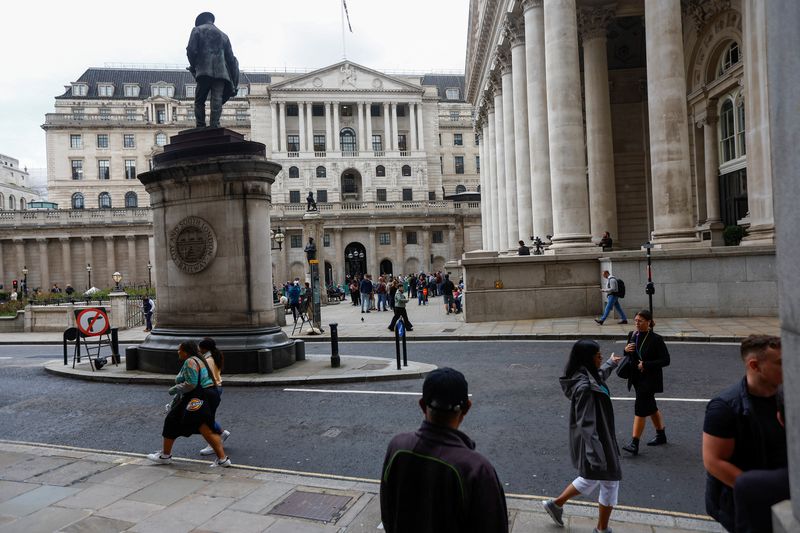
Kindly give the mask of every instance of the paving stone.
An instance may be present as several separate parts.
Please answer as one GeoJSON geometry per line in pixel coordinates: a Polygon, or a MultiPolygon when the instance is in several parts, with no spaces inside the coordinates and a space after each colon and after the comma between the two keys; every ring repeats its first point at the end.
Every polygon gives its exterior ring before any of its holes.
{"type": "MultiPolygon", "coordinates": [[[[173,471],[164,466],[136,466],[130,469],[127,469],[119,475],[110,477],[103,482],[107,484],[141,489],[166,477],[172,475],[173,471]]],[[[95,478],[91,478],[86,481],[91,481],[95,478]]]]}
{"type": "Polygon", "coordinates": [[[62,507],[86,509],[99,510],[127,496],[136,490],[129,487],[122,487],[103,484],[86,484],[75,494],[59,502],[58,505],[62,507]]]}
{"type": "Polygon", "coordinates": [[[90,515],[89,511],[56,507],[48,507],[12,522],[0,526],[0,533],[52,533],[70,525],[90,515]]]}
{"type": "Polygon", "coordinates": [[[263,482],[246,479],[224,479],[224,478],[212,482],[202,489],[196,492],[205,495],[219,497],[228,497],[238,499],[242,498],[263,486],[263,482]]]}
{"type": "Polygon", "coordinates": [[[18,452],[14,452],[4,451],[0,453],[0,469],[4,469],[9,466],[16,463],[26,460],[32,457],[31,455],[18,452]]]}
{"type": "Polygon", "coordinates": [[[72,460],[63,458],[51,457],[39,457],[35,456],[26,460],[17,462],[7,467],[0,470],[0,479],[12,481],[22,481],[43,473],[60,467],[72,462],[72,460]]]}
{"type": "Polygon", "coordinates": [[[20,517],[31,514],[71,495],[78,491],[72,488],[45,486],[41,486],[37,488],[10,499],[0,505],[0,514],[20,517]]]}
{"type": "Polygon", "coordinates": [[[169,507],[150,516],[136,525],[130,530],[142,533],[170,531],[172,533],[188,532],[209,520],[231,504],[234,500],[230,498],[216,498],[203,495],[192,495],[169,507]]]}
{"type": "Polygon", "coordinates": [[[19,495],[39,487],[39,484],[11,481],[4,481],[0,480],[0,502],[4,502],[19,495]]]}
{"type": "Polygon", "coordinates": [[[105,463],[85,461],[76,461],[74,462],[36,476],[29,478],[28,481],[42,484],[62,486],[69,486],[76,482],[90,477],[93,475],[111,468],[111,465],[105,463]]]}
{"type": "Polygon", "coordinates": [[[677,517],[675,519],[676,528],[679,528],[696,531],[703,531],[724,532],[725,530],[717,522],[709,520],[708,521],[677,517]]]}
{"type": "Polygon", "coordinates": [[[273,482],[265,484],[248,495],[232,504],[229,509],[247,512],[259,513],[266,509],[270,508],[278,499],[282,497],[290,491],[294,489],[294,485],[286,483],[273,482]]]}
{"type": "Polygon", "coordinates": [[[255,533],[264,531],[275,522],[275,518],[269,517],[263,515],[238,511],[225,510],[200,526],[199,530],[211,532],[226,533],[255,533]]]}
{"type": "Polygon", "coordinates": [[[359,515],[370,502],[374,498],[374,494],[361,494],[355,496],[355,499],[346,511],[336,522],[338,526],[347,526],[355,517],[359,515]]]}
{"type": "MultiPolygon", "coordinates": [[[[362,498],[368,498],[366,505],[347,523],[343,524],[341,519],[338,525],[345,525],[345,531],[349,533],[373,533],[378,531],[378,527],[381,523],[380,500],[377,495],[366,495],[362,498]]],[[[343,520],[347,518],[346,514],[343,520]]]]}
{"type": "Polygon", "coordinates": [[[514,517],[511,533],[528,533],[538,531],[554,531],[562,529],[553,522],[549,515],[541,513],[526,511],[518,511],[514,517]]]}
{"type": "Polygon", "coordinates": [[[98,533],[119,532],[125,531],[134,525],[134,523],[97,516],[89,516],[61,530],[61,533],[98,533]]]}
{"type": "Polygon", "coordinates": [[[124,521],[129,521],[135,523],[146,519],[150,516],[164,509],[165,506],[127,500],[123,499],[101,509],[94,514],[96,515],[124,521]]]}
{"type": "Polygon", "coordinates": [[[267,528],[266,533],[333,533],[338,532],[338,528],[334,526],[330,526],[322,524],[316,524],[299,520],[283,519],[277,519],[274,524],[267,528]]]}
{"type": "Polygon", "coordinates": [[[124,473],[135,470],[138,466],[127,464],[120,464],[108,469],[97,474],[91,476],[84,481],[91,483],[102,483],[110,479],[117,477],[124,473]]]}
{"type": "Polygon", "coordinates": [[[174,476],[170,476],[153,483],[127,497],[130,500],[169,506],[198,490],[206,486],[208,482],[197,480],[174,476]]]}

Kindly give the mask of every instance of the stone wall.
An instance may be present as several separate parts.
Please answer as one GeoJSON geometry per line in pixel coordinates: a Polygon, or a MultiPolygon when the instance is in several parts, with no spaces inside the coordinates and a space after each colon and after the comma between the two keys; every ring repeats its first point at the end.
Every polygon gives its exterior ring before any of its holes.
{"type": "Polygon", "coordinates": [[[0,317],[0,333],[10,333],[23,332],[24,330],[25,311],[18,311],[16,315],[12,317],[0,317]]]}

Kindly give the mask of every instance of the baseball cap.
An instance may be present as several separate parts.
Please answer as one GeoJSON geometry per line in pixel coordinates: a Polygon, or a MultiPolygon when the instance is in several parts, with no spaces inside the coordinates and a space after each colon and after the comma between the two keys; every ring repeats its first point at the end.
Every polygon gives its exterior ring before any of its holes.
{"type": "Polygon", "coordinates": [[[428,374],[423,384],[423,401],[429,407],[442,411],[458,412],[465,408],[468,400],[468,385],[463,373],[448,367],[444,367],[435,370],[428,374]]]}

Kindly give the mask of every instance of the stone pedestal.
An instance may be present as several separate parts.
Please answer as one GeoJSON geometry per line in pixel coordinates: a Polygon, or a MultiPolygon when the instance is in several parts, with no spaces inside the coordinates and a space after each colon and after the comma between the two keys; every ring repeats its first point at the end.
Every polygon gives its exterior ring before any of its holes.
{"type": "Polygon", "coordinates": [[[111,304],[110,314],[111,326],[113,328],[123,329],[127,327],[127,293],[120,291],[114,291],[109,294],[109,297],[111,304]]]}
{"type": "Polygon", "coordinates": [[[150,196],[153,216],[155,279],[158,298],[158,323],[144,343],[135,348],[139,371],[172,372],[180,368],[176,350],[181,341],[213,337],[226,356],[225,373],[243,373],[266,372],[292,364],[300,351],[296,342],[288,338],[278,326],[272,298],[271,252],[269,243],[271,186],[281,166],[266,160],[264,144],[246,141],[241,134],[222,128],[187,130],[174,137],[163,153],[154,157],[154,170],[138,175],[150,196]]]}

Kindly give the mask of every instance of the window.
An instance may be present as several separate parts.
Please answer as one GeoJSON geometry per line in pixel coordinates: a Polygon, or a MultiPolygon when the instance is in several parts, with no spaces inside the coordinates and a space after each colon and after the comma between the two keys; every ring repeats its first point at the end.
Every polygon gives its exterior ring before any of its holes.
{"type": "Polygon", "coordinates": [[[316,177],[319,178],[326,178],[326,168],[323,166],[317,166],[316,169],[316,177]]]}
{"type": "Polygon", "coordinates": [[[318,191],[317,189],[316,201],[319,203],[327,203],[328,201],[327,190],[325,189],[319,189],[318,191]]]}
{"type": "Polygon", "coordinates": [[[401,151],[407,151],[407,147],[406,136],[405,134],[398,134],[398,150],[401,151]]]}
{"type": "Polygon", "coordinates": [[[249,119],[248,110],[244,108],[237,108],[235,111],[235,120],[238,122],[245,122],[249,119]]]}
{"type": "Polygon", "coordinates": [[[475,158],[475,162],[476,172],[479,173],[480,173],[480,156],[476,155],[475,158]]]}
{"type": "Polygon", "coordinates": [[[297,104],[287,104],[286,107],[286,116],[289,117],[289,116],[296,117],[299,115],[299,112],[297,104]]]}
{"type": "Polygon", "coordinates": [[[464,174],[464,157],[462,156],[454,156],[455,172],[457,174],[464,174]]]}
{"type": "Polygon", "coordinates": [[[382,112],[381,105],[379,104],[371,104],[370,107],[370,116],[374,117],[378,117],[382,116],[382,112]]]}
{"type": "Polygon", "coordinates": [[[291,235],[290,236],[290,247],[293,248],[301,248],[303,247],[302,242],[302,235],[300,234],[293,234],[291,235]]]}
{"type": "Polygon", "coordinates": [[[84,196],[80,193],[74,193],[71,198],[71,205],[73,209],[84,209],[84,196]]]}
{"type": "Polygon", "coordinates": [[[460,92],[459,88],[447,88],[445,91],[445,96],[447,100],[458,100],[460,97],[460,92]]]}
{"type": "Polygon", "coordinates": [[[450,119],[451,122],[455,122],[459,120],[460,116],[460,115],[459,111],[450,111],[449,115],[450,119]]]}
{"type": "Polygon", "coordinates": [[[379,202],[386,202],[387,200],[387,190],[384,188],[380,188],[376,190],[376,195],[378,203],[379,202]]]}
{"type": "Polygon", "coordinates": [[[125,165],[125,179],[136,179],[136,160],[132,159],[126,159],[124,163],[125,165]]]}
{"type": "Polygon", "coordinates": [[[476,133],[474,136],[474,144],[475,146],[479,146],[480,144],[480,135],[476,133]]]}
{"type": "Polygon", "coordinates": [[[417,232],[415,231],[410,231],[406,232],[406,244],[417,244],[417,232]]]}
{"type": "Polygon", "coordinates": [[[104,148],[102,149],[108,148],[109,142],[109,138],[108,134],[98,134],[97,137],[97,148],[104,148]]]}
{"type": "Polygon", "coordinates": [[[441,134],[442,133],[438,134],[438,143],[440,147],[442,144],[442,139],[441,134]]]}
{"type": "Polygon", "coordinates": [[[98,84],[97,91],[99,97],[112,97],[114,92],[114,86],[107,84],[98,84]]]}
{"type": "Polygon", "coordinates": [[[156,116],[156,123],[158,124],[162,124],[166,123],[167,119],[166,116],[166,110],[162,107],[160,107],[155,110],[156,116]]]}
{"type": "Polygon", "coordinates": [[[290,197],[289,200],[290,203],[301,203],[300,196],[300,191],[298,190],[292,190],[288,192],[290,197]]]}
{"type": "Polygon", "coordinates": [[[85,120],[85,109],[81,107],[74,107],[76,108],[72,108],[72,116],[73,120],[85,120]]]}
{"type": "Polygon", "coordinates": [[[739,146],[739,155],[742,156],[746,155],[745,128],[745,119],[744,98],[741,98],[737,107],[737,134],[739,146]]]}
{"type": "Polygon", "coordinates": [[[110,179],[110,160],[98,160],[98,179],[102,180],[106,180],[110,179]]]}
{"type": "Polygon", "coordinates": [[[390,237],[390,233],[386,232],[382,232],[380,233],[379,234],[379,244],[382,245],[390,245],[391,243],[390,237]]]}
{"type": "Polygon", "coordinates": [[[441,230],[435,230],[431,232],[432,242],[433,243],[442,243],[444,242],[443,237],[443,231],[441,230]]]}
{"type": "Polygon", "coordinates": [[[299,135],[293,134],[287,136],[287,152],[299,152],[300,145],[299,144],[299,135]]]}
{"type": "Polygon", "coordinates": [[[358,192],[354,176],[351,174],[345,174],[342,180],[342,192],[346,194],[355,194],[358,192]]]}
{"type": "Polygon", "coordinates": [[[135,148],[135,135],[133,134],[124,134],[123,137],[123,147],[126,148],[135,148]]]}
{"type": "Polygon", "coordinates": [[[440,173],[443,174],[444,174],[443,156],[441,156],[439,157],[440,161],[440,173]]]}
{"type": "Polygon", "coordinates": [[[321,117],[325,116],[324,110],[324,106],[321,104],[312,104],[312,116],[315,117],[321,117]]]}
{"type": "Polygon", "coordinates": [[[246,86],[239,86],[237,92],[236,97],[243,98],[247,97],[249,93],[249,88],[246,86]]]}
{"type": "Polygon", "coordinates": [[[70,137],[70,148],[73,149],[78,149],[82,148],[82,136],[79,134],[71,134],[70,137]]]}
{"type": "Polygon", "coordinates": [[[330,234],[328,233],[324,233],[323,236],[323,247],[330,247],[331,245],[331,241],[330,234]]]}
{"type": "Polygon", "coordinates": [[[101,120],[110,120],[111,112],[110,108],[106,107],[101,107],[99,110],[99,115],[101,120]]]}
{"type": "Polygon", "coordinates": [[[385,177],[385,167],[382,165],[378,165],[376,168],[376,177],[385,177]]]}
{"type": "Polygon", "coordinates": [[[138,208],[138,197],[136,193],[132,191],[130,191],[125,194],[125,208],[138,208]]]}
{"type": "Polygon", "coordinates": [[[10,194],[9,199],[9,209],[11,210],[15,210],[16,208],[16,200],[14,196],[10,194]]]}
{"type": "Polygon", "coordinates": [[[299,168],[295,166],[293,166],[289,168],[289,178],[299,178],[299,168]]]}
{"type": "Polygon", "coordinates": [[[157,133],[155,137],[155,141],[157,146],[163,146],[167,144],[167,138],[166,134],[162,133],[157,133]]]}
{"type": "Polygon", "coordinates": [[[340,144],[342,152],[354,152],[357,150],[356,145],[356,138],[355,131],[351,128],[345,128],[341,130],[340,137],[340,144]]]}
{"type": "Polygon", "coordinates": [[[196,93],[196,85],[186,85],[185,88],[185,94],[187,98],[194,98],[196,93]]]}
{"type": "Polygon", "coordinates": [[[160,96],[165,97],[172,98],[174,94],[174,87],[171,85],[151,85],[151,96],[160,96]]]}
{"type": "Polygon", "coordinates": [[[126,108],[126,120],[129,121],[136,121],[138,117],[138,115],[135,108],[126,108]]]}
{"type": "Polygon", "coordinates": [[[738,43],[732,42],[722,55],[718,71],[718,75],[722,75],[733,66],[739,63],[741,57],[738,43]]]}
{"type": "Polygon", "coordinates": [[[83,180],[83,160],[71,160],[72,178],[74,180],[83,180]]]}
{"type": "Polygon", "coordinates": [[[88,85],[84,84],[72,84],[72,96],[86,96],[88,93],[88,85]]]}
{"type": "Polygon", "coordinates": [[[734,112],[732,101],[727,100],[721,108],[719,120],[720,124],[719,128],[720,142],[720,154],[721,162],[726,162],[736,158],[735,141],[734,112]]]}
{"type": "Polygon", "coordinates": [[[326,152],[326,139],[324,134],[316,134],[313,136],[314,148],[314,152],[326,152]]]}
{"type": "Polygon", "coordinates": [[[428,194],[428,200],[431,201],[435,201],[436,199],[436,195],[435,191],[429,191],[428,194]]]}
{"type": "Polygon", "coordinates": [[[27,208],[27,203],[25,198],[21,198],[20,201],[20,210],[26,210],[27,208]]]}
{"type": "Polygon", "coordinates": [[[373,151],[382,151],[383,149],[382,140],[382,136],[379,134],[373,134],[372,139],[372,147],[373,151]]]}
{"type": "Polygon", "coordinates": [[[111,202],[111,195],[107,192],[101,192],[98,198],[98,207],[102,209],[107,209],[112,207],[111,202]]]}
{"type": "Polygon", "coordinates": [[[397,104],[396,108],[396,112],[398,117],[405,117],[406,113],[407,105],[403,104],[397,104]]]}
{"type": "Polygon", "coordinates": [[[455,133],[454,136],[454,140],[453,142],[454,146],[463,146],[463,137],[461,133],[455,133]]]}
{"type": "Polygon", "coordinates": [[[124,87],[124,97],[138,97],[140,92],[140,87],[136,84],[125,84],[124,87]]]}
{"type": "Polygon", "coordinates": [[[456,186],[455,193],[458,194],[465,193],[467,189],[466,188],[463,184],[460,184],[456,186]]]}
{"type": "Polygon", "coordinates": [[[353,110],[352,106],[348,105],[343,105],[341,106],[340,107],[340,115],[343,117],[352,117],[353,115],[353,110]]]}
{"type": "Polygon", "coordinates": [[[411,167],[408,165],[403,165],[401,170],[402,176],[407,176],[405,177],[411,176],[411,167]]]}
{"type": "Polygon", "coordinates": [[[403,188],[402,191],[402,200],[405,201],[413,201],[413,189],[409,188],[403,188]]]}

